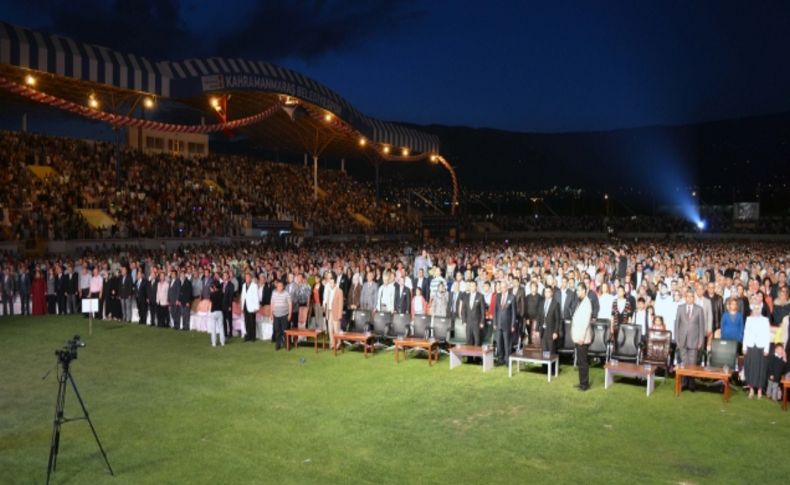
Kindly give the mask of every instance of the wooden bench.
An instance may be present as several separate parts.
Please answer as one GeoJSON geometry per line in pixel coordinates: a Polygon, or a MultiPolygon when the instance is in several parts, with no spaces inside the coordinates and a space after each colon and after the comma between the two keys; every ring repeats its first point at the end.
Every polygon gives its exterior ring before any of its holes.
{"type": "Polygon", "coordinates": [[[783,390],[783,397],[782,408],[786,411],[788,407],[788,394],[790,391],[790,378],[786,377],[782,379],[781,383],[783,390]]]}
{"type": "Polygon", "coordinates": [[[723,399],[727,403],[730,397],[729,386],[729,380],[732,372],[726,372],[721,368],[711,368],[695,365],[688,365],[686,366],[677,366],[675,369],[675,395],[679,397],[682,387],[682,377],[699,378],[718,380],[723,381],[724,388],[723,399]]]}
{"type": "Polygon", "coordinates": [[[366,359],[368,356],[368,351],[375,352],[375,348],[372,344],[376,336],[371,333],[345,332],[335,333],[336,345],[333,347],[333,352],[336,357],[338,347],[340,347],[343,354],[345,349],[341,345],[343,341],[352,342],[361,343],[364,348],[364,355],[366,359]]]}
{"type": "Polygon", "coordinates": [[[483,373],[494,368],[493,357],[494,352],[493,348],[477,346],[463,345],[457,345],[449,349],[450,357],[450,369],[453,369],[459,366],[463,363],[462,357],[482,357],[483,363],[483,373]]]}
{"type": "Polygon", "coordinates": [[[315,329],[293,328],[285,331],[286,348],[289,352],[292,338],[294,341],[294,346],[297,347],[297,340],[299,337],[310,338],[314,339],[314,344],[315,352],[318,353],[318,346],[319,338],[321,336],[322,350],[326,350],[326,331],[315,329]]]}
{"type": "Polygon", "coordinates": [[[404,354],[404,359],[406,359],[407,353],[407,349],[412,348],[420,348],[428,351],[428,360],[429,366],[432,366],[434,361],[438,361],[439,357],[438,346],[438,342],[433,340],[409,337],[410,338],[394,339],[395,357],[396,363],[399,363],[399,354],[402,349],[404,354]]]}

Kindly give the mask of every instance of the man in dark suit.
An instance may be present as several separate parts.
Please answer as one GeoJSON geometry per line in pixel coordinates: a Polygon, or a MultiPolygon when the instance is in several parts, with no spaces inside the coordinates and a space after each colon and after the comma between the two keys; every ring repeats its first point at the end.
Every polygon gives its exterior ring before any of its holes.
{"type": "MultiPolygon", "coordinates": [[[[679,305],[677,310],[676,317],[675,326],[677,334],[676,341],[681,363],[687,366],[697,365],[699,353],[705,342],[705,324],[703,310],[701,307],[695,304],[695,292],[691,289],[687,289],[685,297],[685,304],[679,305]]],[[[695,383],[693,378],[684,378],[684,385],[689,389],[695,391],[695,383]]]]}
{"type": "Polygon", "coordinates": [[[425,276],[423,269],[419,269],[417,273],[417,277],[413,279],[412,289],[420,288],[422,290],[422,294],[426,301],[430,301],[430,292],[431,278],[425,276]]]}
{"type": "Polygon", "coordinates": [[[158,281],[158,271],[156,267],[151,267],[149,276],[146,282],[146,302],[150,317],[150,325],[153,326],[162,325],[162,323],[158,322],[157,315],[157,301],[156,301],[158,281]]]}
{"type": "Polygon", "coordinates": [[[524,334],[524,323],[526,316],[526,294],[524,288],[521,284],[521,280],[517,277],[514,277],[510,282],[511,293],[515,296],[516,314],[516,328],[513,333],[513,337],[515,345],[519,350],[522,346],[522,337],[524,334]]]}
{"type": "Polygon", "coordinates": [[[2,291],[3,307],[3,314],[13,316],[14,312],[14,302],[16,287],[16,279],[11,266],[9,265],[4,273],[3,272],[0,291],[2,291]]]}
{"type": "Polygon", "coordinates": [[[544,296],[543,303],[538,318],[538,322],[540,330],[541,344],[542,351],[547,351],[554,352],[557,339],[558,339],[562,322],[560,305],[554,297],[554,289],[547,286],[544,290],[544,296]]]}
{"type": "Polygon", "coordinates": [[[170,316],[173,322],[173,328],[178,331],[181,321],[179,299],[181,283],[176,270],[172,269],[168,284],[168,293],[167,293],[169,312],[170,310],[170,316]]]}
{"type": "Polygon", "coordinates": [[[79,275],[70,265],[67,275],[68,279],[67,290],[67,303],[68,313],[73,314],[81,312],[79,286],[79,275]]]}
{"type": "Polygon", "coordinates": [[[494,329],[496,337],[497,353],[500,365],[507,365],[511,351],[511,335],[515,331],[516,319],[515,297],[507,288],[507,281],[497,281],[497,292],[494,299],[494,329]]]}
{"type": "Polygon", "coordinates": [[[138,311],[139,320],[138,323],[145,326],[147,322],[148,304],[148,281],[145,279],[143,271],[138,270],[136,275],[137,279],[135,283],[134,291],[135,299],[138,311]]]}
{"type": "Polygon", "coordinates": [[[32,283],[28,272],[26,266],[20,264],[17,285],[17,291],[20,297],[21,305],[21,315],[30,315],[30,305],[31,287],[32,283]]]}
{"type": "Polygon", "coordinates": [[[178,306],[180,307],[181,329],[186,331],[190,329],[191,305],[193,297],[192,285],[190,280],[187,276],[186,271],[182,270],[180,273],[180,284],[178,300],[178,306]]]}
{"type": "Polygon", "coordinates": [[[533,333],[537,332],[537,322],[542,306],[542,297],[538,292],[538,287],[537,282],[533,280],[529,285],[530,290],[525,299],[526,317],[525,325],[530,344],[537,346],[537,339],[533,339],[533,333]]]}
{"type": "Polygon", "coordinates": [[[120,299],[122,314],[122,321],[131,322],[132,318],[132,300],[134,284],[128,273],[128,269],[125,266],[121,266],[121,275],[119,280],[118,297],[120,299]]]}
{"type": "Polygon", "coordinates": [[[560,287],[562,292],[560,296],[560,301],[561,319],[571,319],[576,307],[578,304],[578,298],[576,294],[575,285],[571,284],[572,280],[566,280],[562,278],[560,287]]]}
{"type": "MultiPolygon", "coordinates": [[[[403,276],[398,275],[395,285],[394,306],[394,312],[406,314],[410,313],[411,294],[409,288],[405,287],[403,276]]],[[[344,292],[344,296],[349,293],[344,292]]]]}
{"type": "Polygon", "coordinates": [[[485,320],[485,304],[483,294],[477,291],[477,283],[473,280],[467,284],[468,291],[462,303],[461,319],[466,326],[466,341],[468,345],[481,346],[482,342],[482,332],[484,328],[485,320]]]}
{"type": "Polygon", "coordinates": [[[223,275],[222,286],[223,301],[222,306],[224,326],[226,337],[229,338],[232,336],[232,306],[234,298],[235,288],[230,278],[231,278],[230,273],[226,271],[223,275]]]}

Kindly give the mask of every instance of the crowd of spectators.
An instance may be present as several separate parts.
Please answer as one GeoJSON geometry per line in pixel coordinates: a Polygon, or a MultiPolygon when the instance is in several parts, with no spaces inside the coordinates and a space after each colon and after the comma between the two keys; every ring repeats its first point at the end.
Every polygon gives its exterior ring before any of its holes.
{"type": "Polygon", "coordinates": [[[307,167],[263,161],[241,156],[211,155],[206,158],[187,158],[167,154],[151,155],[127,148],[121,151],[122,183],[117,185],[115,145],[106,143],[84,141],[17,132],[0,132],[0,160],[3,164],[1,205],[3,216],[3,237],[18,239],[42,238],[57,239],[124,237],[197,237],[242,235],[251,217],[292,221],[316,234],[411,231],[415,226],[415,220],[398,210],[378,201],[370,190],[342,172],[334,170],[319,170],[320,198],[313,199],[312,172],[307,167]],[[92,229],[75,209],[102,208],[117,222],[113,227],[92,229]],[[54,175],[39,178],[27,169],[31,164],[53,168],[54,175]]]}
{"type": "Polygon", "coordinates": [[[528,340],[544,306],[526,295],[542,295],[549,288],[561,303],[562,319],[574,316],[576,290],[583,287],[592,303],[592,318],[644,326],[643,331],[659,326],[676,334],[679,308],[700,307],[701,329],[710,347],[712,337],[743,341],[743,353],[749,352],[746,362],[746,382],[759,395],[776,376],[765,371],[787,363],[780,347],[788,344],[788,272],[790,253],[785,243],[669,240],[611,247],[607,242],[586,240],[561,242],[544,240],[509,244],[501,241],[446,245],[427,245],[418,252],[399,243],[351,244],[308,242],[298,247],[275,247],[259,243],[242,243],[184,248],[172,252],[117,248],[85,253],[77,258],[54,256],[26,259],[4,254],[0,282],[3,315],[19,305],[29,314],[31,299],[34,314],[78,312],[78,300],[93,294],[104,300],[103,316],[131,321],[131,305],[162,309],[160,326],[180,327],[177,321],[170,321],[168,307],[189,308],[189,303],[208,299],[206,287],[223,288],[236,299],[242,286],[256,280],[262,309],[268,305],[274,287],[281,282],[295,309],[324,303],[325,285],[342,289],[346,320],[354,308],[459,318],[457,302],[471,290],[482,294],[490,326],[491,310],[503,293],[513,293],[519,325],[512,345],[528,340]],[[165,293],[136,294],[134,289],[143,279],[158,283],[165,293]],[[190,295],[167,295],[169,282],[179,279],[190,295]],[[764,329],[750,328],[764,324],[764,329]]]}

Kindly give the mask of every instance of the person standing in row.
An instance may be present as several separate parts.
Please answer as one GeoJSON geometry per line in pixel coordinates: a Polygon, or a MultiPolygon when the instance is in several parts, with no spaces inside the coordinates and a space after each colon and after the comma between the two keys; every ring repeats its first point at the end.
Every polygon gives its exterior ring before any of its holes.
{"type": "Polygon", "coordinates": [[[750,306],[751,314],[746,320],[744,332],[743,349],[745,354],[744,367],[745,380],[749,391],[749,399],[753,398],[756,389],[758,400],[762,398],[763,389],[766,385],[767,379],[767,369],[769,349],[771,336],[769,319],[762,315],[763,301],[759,294],[754,294],[750,300],[750,306]]]}
{"type": "Polygon", "coordinates": [[[590,388],[589,379],[589,363],[587,353],[589,345],[592,341],[592,332],[591,321],[593,313],[592,305],[590,300],[587,296],[587,286],[582,282],[577,289],[578,304],[573,314],[571,326],[571,336],[576,348],[578,371],[579,369],[579,383],[576,387],[581,391],[586,391],[590,388]]]}
{"type": "Polygon", "coordinates": [[[158,286],[158,272],[156,267],[152,267],[147,280],[147,296],[148,312],[150,316],[150,326],[161,326],[158,320],[159,316],[157,296],[158,286]]]}
{"type": "Polygon", "coordinates": [[[211,311],[208,328],[210,335],[212,348],[216,346],[216,336],[219,335],[220,345],[224,347],[225,343],[225,333],[223,321],[223,293],[219,281],[214,281],[204,280],[204,284],[208,284],[209,294],[209,298],[211,302],[211,311]]]}
{"type": "Polygon", "coordinates": [[[343,305],[344,297],[342,289],[336,286],[334,276],[329,272],[325,282],[327,286],[328,290],[324,303],[324,315],[326,316],[331,349],[337,345],[336,338],[340,331],[340,324],[343,314],[343,305]]]}
{"type": "Polygon", "coordinates": [[[284,332],[287,327],[289,315],[291,315],[293,304],[289,294],[284,289],[283,280],[277,279],[275,283],[275,289],[272,294],[271,299],[271,306],[273,319],[274,335],[276,350],[280,349],[284,342],[284,332]]]}
{"type": "Polygon", "coordinates": [[[179,314],[181,320],[180,329],[186,331],[190,329],[191,308],[193,296],[191,281],[187,276],[186,271],[182,270],[180,273],[180,283],[178,300],[179,314]]]}
{"type": "MultiPolygon", "coordinates": [[[[700,350],[705,342],[706,332],[705,318],[703,308],[695,304],[695,292],[690,288],[686,292],[685,299],[686,303],[678,307],[676,318],[675,326],[677,333],[676,343],[681,363],[687,366],[697,365],[700,350]]],[[[695,382],[693,378],[684,378],[684,384],[691,392],[695,391],[695,382]]]]}
{"type": "Polygon", "coordinates": [[[138,324],[142,325],[146,325],[147,321],[148,305],[147,301],[148,295],[148,283],[144,276],[143,271],[136,271],[136,280],[134,284],[134,292],[138,314],[138,324]]]}
{"type": "Polygon", "coordinates": [[[126,266],[121,266],[121,273],[118,284],[118,297],[121,304],[122,320],[126,322],[131,322],[132,318],[132,303],[133,283],[130,276],[128,274],[128,270],[126,266]]]}
{"type": "Polygon", "coordinates": [[[240,301],[243,311],[245,326],[245,341],[252,342],[256,340],[256,325],[255,316],[260,304],[257,285],[250,272],[245,273],[245,282],[242,286],[240,301]]]}
{"type": "Polygon", "coordinates": [[[157,284],[156,300],[158,312],[157,317],[157,325],[160,327],[165,328],[169,327],[170,319],[169,298],[170,288],[171,284],[166,279],[164,270],[158,274],[159,280],[157,284]]]}

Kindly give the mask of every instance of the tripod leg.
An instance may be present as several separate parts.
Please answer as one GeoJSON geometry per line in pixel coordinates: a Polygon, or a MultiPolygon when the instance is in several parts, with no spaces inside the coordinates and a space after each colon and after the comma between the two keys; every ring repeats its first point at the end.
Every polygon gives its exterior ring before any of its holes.
{"type": "Polygon", "coordinates": [[[85,418],[88,422],[97,444],[103,457],[108,469],[110,474],[114,476],[114,473],[96,431],[94,426],[90,418],[86,408],[77,388],[76,384],[73,378],[69,372],[67,376],[72,385],[73,389],[83,411],[85,418]]]}
{"type": "Polygon", "coordinates": [[[63,421],[63,414],[65,397],[66,383],[65,373],[58,376],[59,384],[54,417],[50,451],[48,462],[47,477],[47,483],[49,483],[52,472],[56,469],[57,458],[59,447],[60,432],[63,421]]]}

